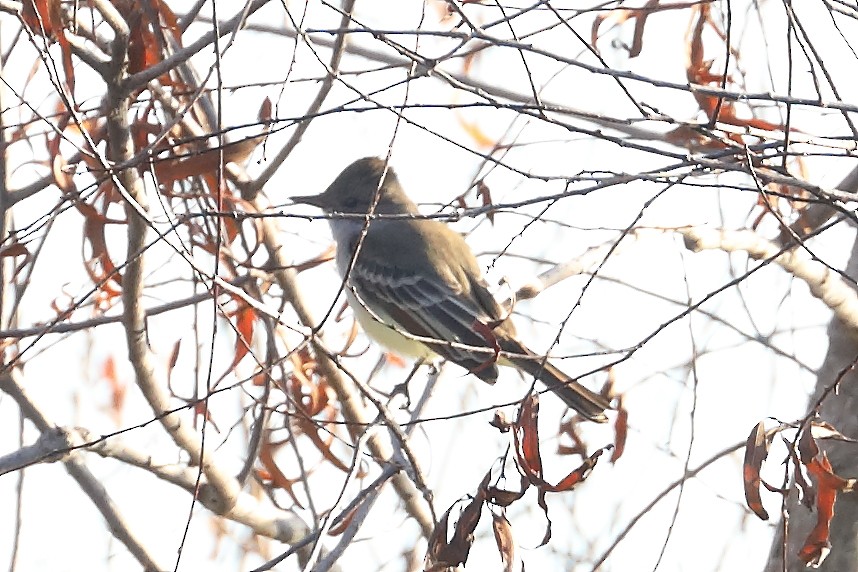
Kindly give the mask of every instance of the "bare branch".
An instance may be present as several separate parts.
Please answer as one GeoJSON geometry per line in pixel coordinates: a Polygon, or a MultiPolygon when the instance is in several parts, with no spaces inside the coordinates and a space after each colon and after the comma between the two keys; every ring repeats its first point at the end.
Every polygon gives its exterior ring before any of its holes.
{"type": "MultiPolygon", "coordinates": [[[[62,458],[65,468],[89,498],[100,513],[104,517],[113,536],[123,543],[142,566],[148,570],[162,570],[166,568],[156,563],[154,558],[131,530],[118,508],[100,482],[88,469],[78,453],[73,452],[66,454],[58,454],[54,459],[58,460],[62,458]]],[[[16,368],[8,372],[0,373],[0,388],[14,399],[28,420],[32,422],[43,435],[48,434],[47,443],[40,441],[36,448],[44,449],[70,436],[54,428],[39,408],[27,395],[24,389],[22,376],[16,368]]],[[[77,445],[77,443],[69,442],[65,448],[77,445]]]]}

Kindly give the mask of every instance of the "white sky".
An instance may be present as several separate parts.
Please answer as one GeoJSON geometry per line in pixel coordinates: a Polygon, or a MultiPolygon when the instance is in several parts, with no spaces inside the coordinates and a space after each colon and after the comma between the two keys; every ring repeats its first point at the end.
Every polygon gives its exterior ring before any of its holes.
{"type": "MultiPolygon", "coordinates": [[[[614,466],[601,461],[588,482],[571,494],[550,496],[554,535],[549,546],[535,549],[545,525],[532,494],[509,512],[528,570],[557,569],[564,553],[600,555],[632,516],[681,473],[688,447],[692,393],[687,363],[693,342],[697,348],[698,389],[692,467],[725,447],[745,439],[755,423],[768,416],[790,420],[805,413],[804,394],[813,388],[813,375],[698,314],[669,326],[614,372],[619,389],[625,393],[631,429],[624,457],[614,466]]],[[[745,260],[716,253],[690,254],[675,234],[652,230],[618,251],[582,298],[585,276],[571,278],[515,309],[535,319],[516,321],[523,336],[540,352],[549,348],[559,323],[582,297],[553,355],[574,356],[598,346],[617,349],[633,345],[683,309],[634,290],[648,290],[681,302],[699,299],[745,268],[745,260]]],[[[719,462],[686,485],[678,519],[659,571],[758,570],[768,554],[770,526],[748,515],[743,502],[740,453],[719,462]]],[[[26,470],[19,570],[98,571],[135,569],[134,561],[104,531],[104,522],[59,465],[43,465],[26,470]]],[[[105,326],[89,339],[83,334],[52,346],[53,337],[40,343],[26,370],[30,393],[56,423],[110,433],[117,428],[108,411],[109,395],[99,372],[109,355],[119,360],[120,377],[133,386],[120,326],[105,326]]],[[[264,191],[286,213],[310,214],[308,208],[286,206],[290,195],[320,193],[342,168],[360,156],[384,154],[393,139],[395,117],[390,112],[338,113],[315,120],[303,140],[264,191]]],[[[772,337],[778,346],[815,368],[825,352],[827,311],[781,271],[773,266],[758,273],[741,289],[756,325],[751,324],[735,288],[703,306],[746,332],[783,332],[772,337]]],[[[561,201],[546,215],[569,226],[536,225],[513,242],[510,251],[562,262],[615,239],[662,186],[635,183],[561,201]]],[[[413,435],[440,512],[474,488],[504,449],[505,439],[487,424],[491,411],[450,422],[426,422],[413,435]]],[[[173,562],[191,504],[188,496],[141,473],[88,455],[87,459],[133,527],[163,562],[173,562]]],[[[632,173],[668,164],[665,160],[542,125],[516,123],[527,145],[513,149],[504,160],[525,172],[556,175],[608,169],[632,173]]],[[[402,124],[393,141],[392,162],[408,192],[429,212],[463,192],[474,179],[479,159],[419,128],[402,124]]],[[[650,206],[638,226],[655,228],[694,225],[742,227],[756,198],[752,193],[677,186],[650,206]]],[[[22,326],[52,317],[46,302],[64,291],[79,296],[86,282],[77,241],[74,217],[60,217],[37,274],[20,317],[22,326]]],[[[225,85],[283,80],[290,62],[292,39],[244,32],[221,59],[225,85]]],[[[610,65],[672,81],[684,81],[682,51],[687,17],[668,13],[650,21],[643,56],[629,61],[600,45],[610,65]]],[[[527,386],[510,371],[492,388],[450,366],[439,381],[424,417],[449,415],[519,398],[527,386]]],[[[382,570],[401,570],[397,554],[415,541],[416,530],[387,495],[362,529],[349,557],[351,562],[386,562],[382,570]]],[[[596,113],[621,115],[627,105],[613,79],[565,69],[545,90],[545,98],[596,113]]],[[[617,571],[653,569],[678,498],[672,492],[617,548],[604,569],[617,571]]],[[[224,125],[253,123],[264,96],[274,98],[279,118],[300,114],[318,90],[316,82],[291,82],[284,88],[238,90],[223,99],[224,125]]],[[[183,569],[246,570],[254,563],[237,564],[234,545],[226,542],[212,560],[211,518],[197,507],[183,557],[183,569]]],[[[522,230],[525,217],[501,213],[493,226],[478,218],[457,223],[485,265],[522,230]]],[[[283,218],[284,237],[297,263],[323,251],[331,240],[325,222],[283,218]]],[[[564,182],[540,183],[499,168],[486,178],[496,203],[562,191],[564,182]]],[[[383,8],[359,2],[359,18],[385,29],[416,27],[421,2],[387,2],[383,8]]],[[[339,283],[331,264],[301,274],[300,283],[318,317],[331,305],[339,283]]],[[[692,97],[627,81],[636,97],[683,120],[696,119],[692,97]]],[[[520,58],[512,51],[477,61],[474,74],[525,90],[520,58]]],[[[174,343],[188,323],[188,311],[150,321],[150,341],[164,371],[174,343]]],[[[547,397],[543,401],[543,450],[555,480],[578,461],[552,455],[561,408],[547,397]]],[[[410,110],[405,116],[465,145],[474,144],[449,110],[410,110]]],[[[814,252],[840,267],[853,236],[840,227],[814,241],[814,252]]],[[[499,567],[486,513],[469,561],[475,570],[499,567]]],[[[0,454],[17,449],[18,420],[12,400],[0,394],[0,454]]],[[[411,82],[409,97],[414,102],[458,101],[448,87],[429,77],[411,82]]],[[[500,137],[513,115],[489,110],[462,113],[489,136],[500,137]]],[[[170,449],[159,427],[155,424],[123,435],[131,444],[154,453],[170,449]]],[[[529,276],[546,268],[511,256],[501,258],[491,275],[529,276]]],[[[404,77],[402,70],[345,77],[367,93],[404,77]]],[[[834,185],[849,163],[811,161],[810,180],[834,185]]],[[[145,421],[152,414],[132,386],[121,422],[124,427],[145,421]]],[[[37,216],[59,196],[52,190],[15,208],[22,223],[37,216]]],[[[0,508],[0,562],[9,561],[14,523],[13,514],[0,508]]],[[[220,444],[236,414],[232,398],[211,405],[226,427],[212,438],[220,444]]],[[[319,68],[302,48],[291,79],[319,77],[319,68]]],[[[219,451],[238,468],[244,435],[237,431],[219,451]]],[[[806,126],[821,135],[840,134],[839,118],[833,113],[806,126]]],[[[335,14],[312,2],[308,20],[316,27],[336,24],[335,14]]],[[[14,505],[16,476],[0,477],[0,507],[14,505]]],[[[558,362],[570,375],[589,370],[598,359],[573,357],[558,362]]],[[[216,375],[230,365],[232,340],[217,339],[216,375]]],[[[376,348],[345,363],[356,372],[370,371],[379,353],[376,348]]],[[[585,427],[592,448],[611,442],[609,429],[585,427]]],[[[420,46],[428,55],[444,53],[451,40],[424,38],[420,46]]],[[[335,492],[343,474],[322,469],[313,477],[335,492]]],[[[273,6],[250,21],[279,25],[282,7],[273,6]]],[[[379,386],[401,382],[409,370],[388,366],[379,386]]],[[[545,80],[558,67],[532,57],[531,72],[545,80]]],[[[402,103],[404,87],[396,87],[375,98],[389,104],[402,103]]],[[[353,96],[337,86],[323,108],[329,109],[353,96]]],[[[292,131],[272,135],[265,152],[272,157],[292,131]]],[[[327,340],[335,348],[346,327],[331,325],[327,340]]],[[[346,58],[343,69],[373,68],[366,61],[346,58]]],[[[191,375],[190,359],[184,357],[173,376],[191,375]]],[[[83,72],[77,81],[82,96],[101,88],[87,85],[83,72]]],[[[30,179],[31,169],[13,174],[13,188],[30,179]]],[[[750,77],[759,78],[758,61],[742,61],[750,77]]],[[[253,175],[266,165],[259,152],[248,168],[253,175]]],[[[604,383],[604,373],[584,380],[593,388],[604,383]]],[[[631,28],[624,25],[615,37],[630,42],[631,28]]],[[[777,500],[765,495],[769,513],[777,514],[777,500]]],[[[202,53],[196,62],[202,70],[212,55],[202,53]]],[[[568,57],[578,57],[581,46],[570,44],[568,57]]],[[[22,68],[6,70],[7,77],[19,79],[22,68]]],[[[150,253],[150,268],[157,268],[158,250],[150,253]]],[[[38,74],[30,90],[45,89],[38,74]]],[[[571,570],[590,570],[588,565],[565,564],[571,570]]],[[[31,428],[24,432],[26,443],[36,438],[31,428]]],[[[751,29],[743,49],[752,50],[751,29]]],[[[14,23],[0,18],[5,33],[14,23]]],[[[429,9],[427,25],[438,15],[429,9]]],[[[373,45],[367,36],[354,42],[373,45]]]]}

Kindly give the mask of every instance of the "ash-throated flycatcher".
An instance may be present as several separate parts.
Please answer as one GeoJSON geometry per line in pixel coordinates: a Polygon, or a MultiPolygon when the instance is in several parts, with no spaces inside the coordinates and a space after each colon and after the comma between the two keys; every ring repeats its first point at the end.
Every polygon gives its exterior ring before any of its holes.
{"type": "Polygon", "coordinates": [[[293,202],[316,206],[328,213],[339,213],[328,220],[337,246],[336,262],[339,272],[346,280],[347,298],[359,322],[368,335],[397,353],[426,359],[438,355],[461,366],[488,383],[494,383],[498,376],[497,364],[510,365],[538,379],[568,405],[590,420],[606,422],[603,411],[611,406],[606,398],[587,389],[528,348],[517,339],[513,323],[489,291],[474,255],[463,238],[441,222],[419,218],[418,208],[406,195],[392,169],[385,170],[385,162],[376,158],[363,158],[348,166],[321,195],[292,197],[293,202]]]}

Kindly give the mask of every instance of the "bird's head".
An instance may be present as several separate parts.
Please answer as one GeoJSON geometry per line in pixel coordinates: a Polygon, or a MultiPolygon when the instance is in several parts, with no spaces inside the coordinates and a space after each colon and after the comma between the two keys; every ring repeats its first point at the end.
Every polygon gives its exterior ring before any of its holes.
{"type": "Polygon", "coordinates": [[[388,167],[385,174],[385,160],[373,157],[365,157],[354,162],[343,170],[323,193],[317,195],[292,197],[293,202],[315,206],[329,213],[335,212],[346,214],[367,214],[377,194],[378,196],[375,212],[379,214],[402,214],[416,211],[416,207],[407,197],[401,187],[393,169],[388,167]]]}

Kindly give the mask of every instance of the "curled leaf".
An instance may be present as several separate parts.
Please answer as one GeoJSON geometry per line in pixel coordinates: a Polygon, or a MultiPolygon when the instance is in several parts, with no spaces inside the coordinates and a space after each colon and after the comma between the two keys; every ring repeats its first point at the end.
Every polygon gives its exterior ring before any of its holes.
{"type": "Polygon", "coordinates": [[[512,532],[511,526],[505,515],[493,513],[493,531],[496,544],[504,566],[504,572],[512,572],[516,560],[515,547],[515,541],[512,532]]]}
{"type": "Polygon", "coordinates": [[[519,413],[519,417],[513,426],[513,439],[517,465],[522,475],[532,484],[540,488],[540,494],[547,492],[562,492],[570,490],[581,481],[585,480],[601,455],[606,451],[612,449],[614,445],[608,445],[596,451],[584,460],[580,466],[573,470],[557,483],[553,485],[544,479],[542,462],[539,448],[538,423],[538,399],[534,394],[524,399],[519,413]]]}
{"type": "Polygon", "coordinates": [[[760,472],[762,465],[768,454],[768,441],[763,423],[759,422],[752,430],[746,443],[745,454],[743,464],[743,471],[744,491],[747,505],[760,519],[766,520],[770,517],[762,504],[760,492],[761,479],[760,472]]]}
{"type": "Polygon", "coordinates": [[[624,408],[622,397],[619,398],[618,413],[614,426],[615,436],[614,445],[614,449],[610,458],[610,463],[615,463],[622,455],[624,451],[628,433],[628,410],[624,408]]]}
{"type": "Polygon", "coordinates": [[[506,417],[503,411],[499,410],[496,410],[490,425],[498,429],[501,433],[505,433],[509,431],[512,425],[506,417]]]}
{"type": "Polygon", "coordinates": [[[798,554],[799,558],[809,566],[818,567],[824,561],[831,549],[831,545],[829,533],[831,521],[834,515],[834,509],[837,493],[854,489],[855,479],[845,479],[833,473],[832,468],[824,451],[821,456],[814,458],[807,465],[808,472],[816,483],[818,491],[816,507],[817,511],[817,523],[805,541],[798,554]]]}
{"type": "Polygon", "coordinates": [[[430,539],[426,558],[427,562],[426,571],[439,571],[458,566],[465,563],[474,540],[474,532],[480,519],[485,496],[484,489],[486,482],[485,478],[476,495],[460,514],[453,534],[448,542],[447,537],[448,524],[450,513],[456,505],[451,506],[443,515],[430,539]]]}

